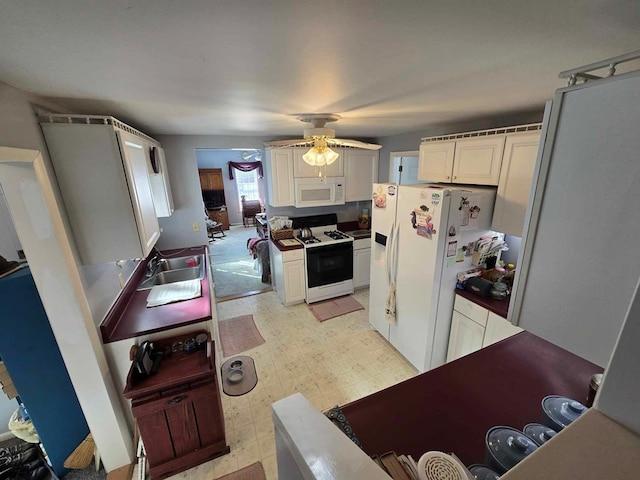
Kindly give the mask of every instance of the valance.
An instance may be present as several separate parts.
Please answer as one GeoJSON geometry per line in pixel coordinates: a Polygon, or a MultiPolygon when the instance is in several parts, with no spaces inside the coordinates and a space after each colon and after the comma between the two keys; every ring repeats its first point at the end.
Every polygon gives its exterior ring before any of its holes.
{"type": "Polygon", "coordinates": [[[234,168],[244,172],[252,171],[253,170],[258,169],[258,178],[263,178],[263,171],[262,162],[259,161],[255,162],[228,162],[229,170],[229,176],[232,181],[234,179],[233,170],[234,168]]]}

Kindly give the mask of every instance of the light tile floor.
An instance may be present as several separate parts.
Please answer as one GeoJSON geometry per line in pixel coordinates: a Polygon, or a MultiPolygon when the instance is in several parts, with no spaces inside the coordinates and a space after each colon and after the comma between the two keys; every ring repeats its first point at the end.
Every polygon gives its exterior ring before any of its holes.
{"type": "Polygon", "coordinates": [[[243,353],[254,358],[259,381],[253,391],[240,397],[223,396],[222,401],[225,418],[226,436],[231,453],[169,478],[176,480],[211,480],[258,461],[263,464],[268,480],[277,480],[274,432],[270,407],[271,403],[300,391],[320,410],[347,403],[412,377],[417,373],[368,323],[369,290],[360,290],[353,295],[366,309],[322,322],[317,321],[306,304],[284,308],[275,292],[271,292],[221,303],[217,307],[220,320],[253,313],[255,322],[266,342],[258,347],[243,353]]]}

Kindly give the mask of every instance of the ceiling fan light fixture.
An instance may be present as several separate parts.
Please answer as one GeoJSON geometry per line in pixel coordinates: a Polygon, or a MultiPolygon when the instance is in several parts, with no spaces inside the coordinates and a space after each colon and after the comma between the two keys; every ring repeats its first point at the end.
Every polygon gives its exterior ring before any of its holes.
{"type": "Polygon", "coordinates": [[[327,148],[326,143],[323,145],[315,145],[306,153],[302,157],[304,161],[308,164],[312,166],[322,166],[329,165],[336,161],[339,155],[328,147],[327,148]]]}

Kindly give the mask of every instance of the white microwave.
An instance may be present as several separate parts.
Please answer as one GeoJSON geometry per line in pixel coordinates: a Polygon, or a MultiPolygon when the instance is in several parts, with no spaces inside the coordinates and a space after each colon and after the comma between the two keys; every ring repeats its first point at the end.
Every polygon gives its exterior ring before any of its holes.
{"type": "Polygon", "coordinates": [[[326,177],[324,178],[294,178],[295,192],[295,207],[300,208],[321,206],[340,205],[345,203],[345,177],[326,177]]]}

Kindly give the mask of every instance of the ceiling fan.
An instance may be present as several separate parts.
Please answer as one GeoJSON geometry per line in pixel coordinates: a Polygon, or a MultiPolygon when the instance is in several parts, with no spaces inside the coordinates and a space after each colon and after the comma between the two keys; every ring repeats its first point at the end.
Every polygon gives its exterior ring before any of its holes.
{"type": "Polygon", "coordinates": [[[313,128],[305,129],[303,134],[304,140],[291,140],[277,141],[278,145],[289,146],[304,145],[321,140],[325,142],[329,146],[344,146],[374,150],[381,149],[380,145],[373,144],[362,142],[355,140],[335,138],[335,129],[325,128],[325,125],[330,122],[334,122],[340,119],[340,115],[327,113],[320,113],[318,114],[301,114],[297,116],[300,121],[313,124],[313,128]]]}
{"type": "Polygon", "coordinates": [[[262,154],[260,150],[255,150],[251,151],[243,151],[241,154],[241,158],[246,161],[251,160],[260,161],[261,159],[262,154]]]}
{"type": "Polygon", "coordinates": [[[302,114],[297,116],[300,121],[311,123],[314,128],[304,129],[304,140],[287,140],[275,142],[279,146],[302,146],[313,143],[311,148],[303,157],[304,161],[309,164],[315,166],[325,166],[331,164],[338,158],[338,154],[331,149],[330,146],[342,146],[373,150],[381,149],[380,145],[373,144],[362,142],[355,140],[335,138],[335,129],[325,128],[326,123],[337,121],[341,118],[338,114],[322,113],[318,114],[302,114]]]}

